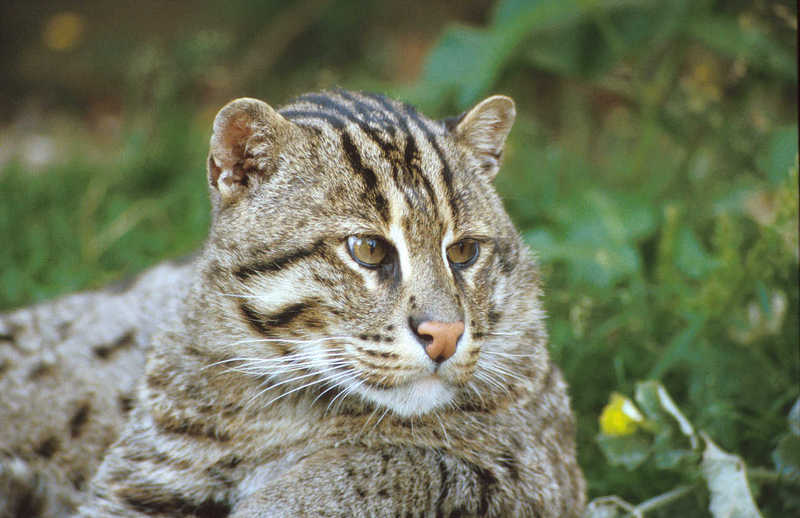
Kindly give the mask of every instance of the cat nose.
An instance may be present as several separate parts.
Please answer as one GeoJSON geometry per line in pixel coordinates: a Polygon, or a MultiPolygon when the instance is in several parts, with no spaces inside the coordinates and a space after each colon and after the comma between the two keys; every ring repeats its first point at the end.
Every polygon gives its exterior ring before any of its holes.
{"type": "Polygon", "coordinates": [[[463,321],[452,322],[424,321],[415,326],[412,322],[412,328],[420,339],[424,344],[425,351],[430,358],[437,363],[443,362],[451,357],[455,353],[458,340],[463,334],[465,328],[463,321]]]}

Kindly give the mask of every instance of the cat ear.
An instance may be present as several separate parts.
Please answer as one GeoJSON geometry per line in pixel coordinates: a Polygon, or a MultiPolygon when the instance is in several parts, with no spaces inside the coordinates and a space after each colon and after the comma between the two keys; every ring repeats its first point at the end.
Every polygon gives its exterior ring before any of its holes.
{"type": "Polygon", "coordinates": [[[216,193],[224,203],[235,199],[260,180],[267,177],[275,166],[276,148],[281,135],[286,133],[292,125],[267,104],[259,100],[248,98],[241,98],[230,102],[219,111],[214,120],[208,160],[208,179],[213,198],[217,198],[216,193]]]}
{"type": "Polygon", "coordinates": [[[515,119],[516,113],[514,101],[507,96],[495,95],[482,101],[455,121],[447,121],[446,123],[456,137],[472,149],[482,161],[482,167],[490,179],[494,178],[498,171],[505,142],[515,119]]]}

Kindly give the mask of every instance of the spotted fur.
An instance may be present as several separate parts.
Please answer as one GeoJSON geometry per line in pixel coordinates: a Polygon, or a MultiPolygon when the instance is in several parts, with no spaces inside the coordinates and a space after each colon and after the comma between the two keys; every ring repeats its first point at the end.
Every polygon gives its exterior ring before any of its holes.
{"type": "MultiPolygon", "coordinates": [[[[239,99],[224,107],[215,119],[208,162],[208,178],[213,217],[209,238],[189,277],[189,286],[168,329],[154,337],[134,407],[125,427],[94,477],[81,516],[578,516],[584,506],[584,483],[575,458],[573,422],[563,379],[548,357],[538,273],[492,186],[514,116],[514,102],[502,96],[490,97],[456,120],[432,121],[409,106],[374,94],[335,91],[304,95],[278,111],[254,99],[239,99]],[[464,321],[465,330],[452,357],[438,364],[429,358],[411,323],[422,320],[464,321]],[[348,236],[374,237],[388,244],[387,260],[371,268],[357,263],[347,249],[348,236]],[[448,263],[447,248],[465,238],[477,240],[480,252],[473,263],[462,268],[448,263]]],[[[67,429],[82,429],[90,412],[79,405],[67,429]]],[[[125,339],[98,350],[109,357],[126,352],[125,339]]]]}

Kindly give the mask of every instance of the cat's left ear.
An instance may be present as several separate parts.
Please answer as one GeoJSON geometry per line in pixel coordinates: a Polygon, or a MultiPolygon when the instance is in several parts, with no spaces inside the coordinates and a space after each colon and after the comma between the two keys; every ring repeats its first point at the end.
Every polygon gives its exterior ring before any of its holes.
{"type": "Polygon", "coordinates": [[[494,178],[498,171],[506,139],[515,120],[516,112],[514,101],[507,96],[495,95],[484,100],[456,120],[447,122],[448,126],[457,139],[473,149],[482,162],[482,167],[490,179],[494,178]]]}

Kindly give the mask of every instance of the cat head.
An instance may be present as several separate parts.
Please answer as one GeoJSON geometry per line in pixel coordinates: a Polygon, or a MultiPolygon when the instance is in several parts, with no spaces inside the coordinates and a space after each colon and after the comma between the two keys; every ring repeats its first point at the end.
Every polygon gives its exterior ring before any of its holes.
{"type": "Polygon", "coordinates": [[[510,97],[491,96],[454,120],[432,121],[411,107],[377,95],[338,91],[305,95],[278,111],[256,99],[238,99],[225,106],[215,118],[207,171],[214,219],[202,266],[211,289],[207,305],[218,339],[214,353],[237,364],[241,373],[267,379],[266,402],[294,390],[386,408],[404,417],[450,407],[494,405],[529,385],[533,370],[547,362],[536,271],[492,185],[516,113],[510,97]]]}

